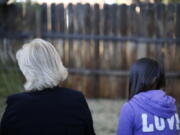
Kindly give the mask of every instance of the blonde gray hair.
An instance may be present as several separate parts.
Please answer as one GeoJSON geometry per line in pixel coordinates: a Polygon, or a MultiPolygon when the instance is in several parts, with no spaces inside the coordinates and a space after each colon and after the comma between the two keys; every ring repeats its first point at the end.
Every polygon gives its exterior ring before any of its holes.
{"type": "Polygon", "coordinates": [[[51,88],[58,85],[58,84],[66,79],[68,75],[67,69],[63,66],[60,56],[55,48],[50,42],[40,39],[35,39],[30,42],[23,45],[23,46],[16,54],[16,58],[18,62],[19,67],[26,79],[26,82],[24,86],[26,91],[38,90],[42,90],[45,88],[51,88]]]}

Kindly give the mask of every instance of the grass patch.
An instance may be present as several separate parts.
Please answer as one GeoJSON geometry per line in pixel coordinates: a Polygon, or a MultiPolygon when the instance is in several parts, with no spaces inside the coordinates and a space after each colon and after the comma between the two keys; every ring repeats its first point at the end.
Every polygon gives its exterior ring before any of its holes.
{"type": "Polygon", "coordinates": [[[23,90],[23,77],[19,70],[18,70],[17,66],[14,65],[9,68],[1,68],[0,71],[0,99],[3,98],[5,98],[10,95],[14,93],[19,92],[23,90]]]}

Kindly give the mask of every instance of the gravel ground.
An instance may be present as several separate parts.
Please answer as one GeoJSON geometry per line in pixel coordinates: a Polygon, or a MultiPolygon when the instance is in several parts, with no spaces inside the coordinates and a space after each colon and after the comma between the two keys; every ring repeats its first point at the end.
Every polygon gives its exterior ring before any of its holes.
{"type": "Polygon", "coordinates": [[[93,100],[95,99],[88,99],[87,102],[88,100],[89,107],[92,113],[94,123],[94,127],[97,135],[115,135],[116,130],[118,121],[118,117],[120,108],[124,102],[124,101],[117,100],[101,99],[93,100]]]}

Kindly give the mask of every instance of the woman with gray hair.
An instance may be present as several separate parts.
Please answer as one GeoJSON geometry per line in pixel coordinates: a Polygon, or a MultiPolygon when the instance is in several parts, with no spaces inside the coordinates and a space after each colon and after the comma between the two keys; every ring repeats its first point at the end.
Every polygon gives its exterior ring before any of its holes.
{"type": "Polygon", "coordinates": [[[7,106],[2,119],[0,127],[0,135],[95,135],[91,114],[89,108],[85,99],[82,93],[72,89],[65,88],[58,86],[60,82],[64,81],[68,75],[67,69],[63,65],[60,57],[56,50],[52,44],[44,40],[40,39],[35,39],[28,43],[23,45],[23,47],[16,53],[16,57],[18,62],[19,67],[26,79],[25,88],[25,92],[19,93],[12,95],[7,98],[7,106]]]}

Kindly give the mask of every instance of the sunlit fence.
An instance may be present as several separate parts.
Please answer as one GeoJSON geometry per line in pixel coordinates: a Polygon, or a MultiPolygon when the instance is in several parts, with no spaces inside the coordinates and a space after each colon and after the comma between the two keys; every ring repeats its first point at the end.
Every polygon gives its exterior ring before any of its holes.
{"type": "Polygon", "coordinates": [[[48,5],[44,4],[41,5],[28,3],[24,4],[0,5],[0,79],[0,95],[4,97],[13,92],[22,90],[24,79],[18,69],[15,58],[15,51],[22,46],[22,44],[33,38],[38,37],[45,38],[54,44],[60,54],[65,65],[69,68],[70,76],[62,85],[66,87],[71,87],[83,91],[87,97],[96,98],[123,98],[127,97],[128,79],[128,72],[129,68],[136,59],[143,57],[151,57],[157,59],[165,66],[167,73],[167,91],[172,95],[180,102],[180,78],[180,52],[179,40],[180,34],[180,5],[168,4],[170,5],[156,4],[144,4],[125,6],[127,5],[105,5],[101,9],[99,5],[79,4],[75,5],[71,4],[65,6],[62,4],[55,5],[57,4],[48,5]]]}

